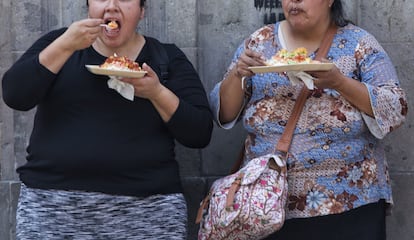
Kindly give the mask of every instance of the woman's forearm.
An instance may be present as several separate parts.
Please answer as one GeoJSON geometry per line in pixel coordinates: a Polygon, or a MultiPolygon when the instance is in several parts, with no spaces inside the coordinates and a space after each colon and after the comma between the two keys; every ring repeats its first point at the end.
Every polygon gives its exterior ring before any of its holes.
{"type": "Polygon", "coordinates": [[[339,86],[335,89],[348,101],[361,111],[370,116],[373,117],[374,115],[371,104],[368,90],[366,86],[362,83],[353,79],[344,76],[340,86],[339,86]]]}
{"type": "Polygon", "coordinates": [[[65,41],[61,36],[58,38],[42,51],[40,52],[39,57],[39,62],[45,67],[52,72],[56,74],[59,72],[65,63],[73,53],[75,51],[68,49],[65,43],[65,41]]]}
{"type": "Polygon", "coordinates": [[[243,105],[244,101],[244,90],[242,87],[242,81],[240,76],[236,72],[235,68],[229,72],[226,78],[222,83],[220,89],[220,105],[219,118],[220,122],[225,123],[233,121],[236,117],[243,105]]]}

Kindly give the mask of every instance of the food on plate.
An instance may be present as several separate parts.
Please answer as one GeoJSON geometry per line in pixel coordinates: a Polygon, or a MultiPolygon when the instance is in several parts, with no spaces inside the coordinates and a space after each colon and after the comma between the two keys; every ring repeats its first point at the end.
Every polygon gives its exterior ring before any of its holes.
{"type": "Polygon", "coordinates": [[[114,55],[107,58],[104,63],[100,65],[101,68],[113,70],[133,71],[140,71],[142,70],[138,63],[131,60],[127,57],[123,56],[117,56],[115,53],[114,55]]]}
{"type": "Polygon", "coordinates": [[[113,20],[111,21],[106,25],[111,29],[115,29],[118,28],[118,25],[116,21],[113,20]]]}
{"type": "Polygon", "coordinates": [[[323,62],[316,60],[312,60],[308,55],[307,49],[303,47],[300,47],[291,52],[285,49],[280,50],[273,56],[265,62],[264,66],[253,66],[248,68],[254,73],[284,72],[303,71],[327,71],[333,68],[334,64],[330,62],[323,62]]]}
{"type": "Polygon", "coordinates": [[[283,65],[290,64],[316,63],[320,63],[319,61],[313,60],[308,57],[308,53],[306,48],[302,47],[299,47],[293,51],[289,51],[285,49],[282,49],[279,51],[273,56],[268,60],[266,61],[266,65],[271,66],[283,65]]]}

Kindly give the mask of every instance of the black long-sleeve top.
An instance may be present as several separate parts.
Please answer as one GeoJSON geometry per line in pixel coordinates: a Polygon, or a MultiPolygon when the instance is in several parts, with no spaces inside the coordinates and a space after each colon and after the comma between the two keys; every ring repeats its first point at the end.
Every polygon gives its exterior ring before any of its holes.
{"type": "MultiPolygon", "coordinates": [[[[67,61],[58,74],[53,73],[39,63],[39,53],[67,29],[63,28],[47,34],[34,43],[24,55],[4,74],[2,82],[4,102],[13,109],[24,111],[37,107],[32,134],[28,148],[27,163],[17,169],[22,182],[33,188],[95,191],[113,194],[137,196],[182,192],[178,167],[174,152],[175,140],[187,147],[196,148],[205,147],[210,141],[213,124],[206,94],[197,72],[181,50],[173,44],[165,45],[170,60],[168,69],[169,79],[164,85],[177,95],[180,101],[178,108],[170,120],[166,124],[149,100],[135,97],[134,101],[127,100],[118,93],[107,86],[108,77],[91,74],[84,66],[88,64],[97,65],[104,63],[106,57],[99,54],[91,47],[75,52],[67,61]]],[[[145,62],[155,70],[159,68],[149,54],[147,41],[136,60],[140,65],[145,62]]]]}

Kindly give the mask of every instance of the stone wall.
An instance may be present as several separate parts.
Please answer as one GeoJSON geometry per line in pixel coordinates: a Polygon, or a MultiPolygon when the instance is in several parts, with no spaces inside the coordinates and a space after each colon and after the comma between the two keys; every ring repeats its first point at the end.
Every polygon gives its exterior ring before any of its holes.
{"type": "MultiPolygon", "coordinates": [[[[174,42],[187,54],[199,72],[207,91],[211,90],[215,83],[221,79],[233,53],[244,37],[264,24],[265,15],[268,20],[273,12],[278,18],[278,10],[271,12],[268,8],[259,10],[253,5],[261,1],[247,0],[229,1],[219,0],[150,0],[147,9],[147,16],[140,26],[139,31],[167,42],[174,42]]],[[[0,76],[39,37],[50,30],[67,25],[76,20],[86,17],[85,0],[70,1],[58,0],[0,0],[0,21],[2,25],[0,32],[0,76]]],[[[414,88],[412,80],[414,73],[413,63],[414,59],[414,28],[411,15],[414,10],[414,2],[401,0],[358,0],[352,1],[344,0],[349,18],[375,35],[389,53],[396,67],[403,87],[410,93],[414,88]]],[[[177,153],[181,167],[181,172],[189,205],[190,228],[189,239],[196,239],[197,226],[193,223],[196,210],[210,183],[215,179],[227,173],[232,165],[245,135],[240,125],[230,131],[215,128],[211,144],[203,150],[192,150],[177,145],[177,153]]],[[[15,210],[19,188],[18,177],[14,169],[25,162],[25,149],[32,126],[33,111],[27,112],[12,111],[0,101],[0,240],[14,240],[15,210]]],[[[395,206],[392,214],[387,220],[388,240],[405,240],[414,239],[414,230],[411,226],[414,219],[414,210],[410,205],[414,196],[412,185],[414,181],[414,151],[410,148],[414,143],[414,136],[412,128],[413,102],[409,97],[409,115],[407,123],[384,140],[390,165],[393,184],[395,206]]]]}

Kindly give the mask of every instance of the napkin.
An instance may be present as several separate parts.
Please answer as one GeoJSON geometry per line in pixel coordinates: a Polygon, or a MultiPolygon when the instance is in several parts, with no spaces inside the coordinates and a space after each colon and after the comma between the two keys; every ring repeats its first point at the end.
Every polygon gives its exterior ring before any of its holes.
{"type": "Polygon", "coordinates": [[[314,88],[314,82],[313,84],[314,77],[313,77],[307,73],[302,71],[290,71],[286,73],[292,85],[296,85],[297,84],[301,81],[305,84],[308,89],[313,90],[314,88]]]}
{"type": "Polygon", "coordinates": [[[110,76],[110,79],[107,81],[108,87],[115,90],[125,98],[131,101],[135,100],[134,99],[134,92],[135,92],[134,88],[131,84],[120,81],[118,77],[114,76],[110,76]]]}

